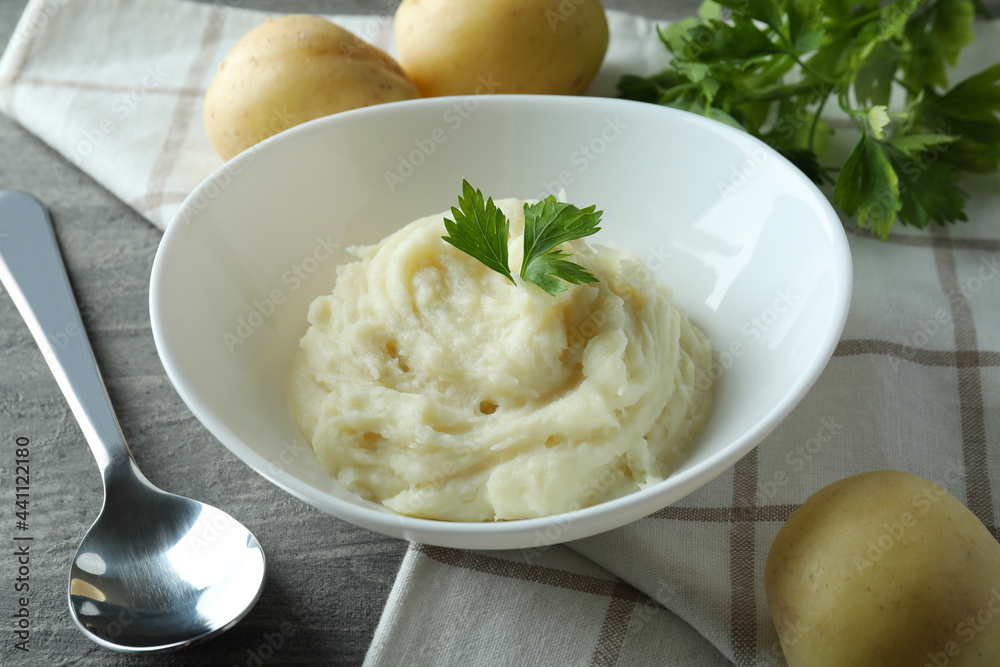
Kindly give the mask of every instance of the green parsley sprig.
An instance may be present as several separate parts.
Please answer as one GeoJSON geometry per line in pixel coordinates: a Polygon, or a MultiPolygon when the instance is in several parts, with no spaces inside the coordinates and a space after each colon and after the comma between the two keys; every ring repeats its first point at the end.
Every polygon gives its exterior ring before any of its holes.
{"type": "MultiPolygon", "coordinates": [[[[562,243],[596,234],[603,211],[596,211],[593,205],[582,210],[570,204],[556,201],[555,197],[551,196],[533,204],[525,204],[524,252],[520,275],[523,280],[534,283],[552,296],[567,289],[566,283],[579,284],[600,282],[597,278],[582,267],[568,260],[571,255],[558,251],[562,243]]],[[[459,208],[451,207],[454,220],[444,218],[447,234],[442,239],[503,275],[516,285],[509,267],[508,254],[509,221],[490,198],[484,201],[483,193],[463,179],[463,194],[458,197],[459,208]]]]}
{"type": "Polygon", "coordinates": [[[957,184],[962,172],[989,173],[1000,168],[1000,63],[949,88],[946,66],[956,64],[961,50],[973,40],[972,24],[976,16],[990,15],[979,0],[721,0],[702,4],[699,14],[659,31],[661,40],[673,56],[670,68],[652,77],[623,76],[618,87],[625,97],[700,113],[745,130],[769,144],[818,184],[834,182],[833,201],[855,220],[885,240],[896,220],[922,228],[931,220],[944,224],[967,219],[964,206],[969,195],[957,184]],[[836,103],[861,129],[861,137],[841,167],[820,164],[833,130],[820,116],[830,102],[836,103]],[[722,20],[722,6],[731,9],[729,20],[722,20]]]}

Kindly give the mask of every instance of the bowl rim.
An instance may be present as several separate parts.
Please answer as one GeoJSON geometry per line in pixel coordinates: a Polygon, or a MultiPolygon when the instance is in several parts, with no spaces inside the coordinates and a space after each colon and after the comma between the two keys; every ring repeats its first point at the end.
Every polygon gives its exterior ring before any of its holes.
{"type": "Polygon", "coordinates": [[[456,97],[427,98],[389,103],[351,110],[305,122],[266,139],[219,166],[185,198],[167,227],[154,256],[149,289],[150,320],[154,343],[167,376],[184,403],[213,436],[255,472],[293,496],[341,519],[390,535],[441,546],[465,546],[471,548],[519,548],[537,541],[536,532],[553,526],[598,521],[602,515],[625,517],[611,528],[599,526],[562,531],[571,535],[546,541],[546,545],[582,538],[631,523],[680,499],[722,474],[756,446],[788,416],[819,378],[834,353],[847,320],[853,287],[853,264],[846,230],[828,198],[795,166],[766,143],[738,129],[698,114],[652,104],[614,98],[535,95],[476,95],[479,104],[504,108],[609,106],[624,109],[640,108],[712,130],[743,148],[762,149],[788,169],[790,175],[811,193],[819,210],[818,223],[830,242],[835,270],[833,274],[832,325],[824,333],[809,364],[778,403],[738,438],[690,468],[672,473],[661,483],[625,496],[580,509],[542,517],[494,522],[447,521],[407,516],[344,501],[311,486],[287,472],[274,466],[216,417],[181,371],[178,354],[171,344],[161,313],[163,288],[170,250],[187,225],[176,223],[185,216],[201,214],[192,204],[224,174],[228,175],[274,145],[297,135],[325,131],[325,127],[349,124],[357,117],[394,116],[416,106],[444,107],[455,103],[456,97]]]}

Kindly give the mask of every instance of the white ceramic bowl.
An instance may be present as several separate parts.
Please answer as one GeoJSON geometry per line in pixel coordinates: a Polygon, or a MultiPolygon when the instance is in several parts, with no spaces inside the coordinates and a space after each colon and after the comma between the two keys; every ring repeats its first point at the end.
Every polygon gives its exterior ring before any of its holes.
{"type": "Polygon", "coordinates": [[[213,174],[186,200],[160,243],[153,267],[150,299],[153,335],[165,368],[181,397],[212,434],[254,470],[298,498],[345,520],[392,536],[443,546],[486,549],[530,547],[582,538],[629,523],[670,504],[717,476],[760,442],[802,398],[830,359],[848,313],[852,276],[849,249],[841,223],[823,195],[787,161],[752,137],[703,117],[643,103],[599,98],[497,96],[484,98],[439,98],[377,106],[320,119],[283,132],[241,155],[213,174]],[[659,485],[617,500],[564,515],[498,523],[453,523],[404,517],[346,492],[320,464],[291,419],[286,390],[290,362],[305,327],[308,303],[331,289],[346,246],[373,243],[417,217],[442,211],[455,204],[463,178],[495,197],[533,198],[563,189],[568,201],[605,210],[601,233],[590,240],[634,249],[659,278],[673,286],[676,300],[713,341],[719,356],[716,402],[708,423],[679,469],[659,485]]]}

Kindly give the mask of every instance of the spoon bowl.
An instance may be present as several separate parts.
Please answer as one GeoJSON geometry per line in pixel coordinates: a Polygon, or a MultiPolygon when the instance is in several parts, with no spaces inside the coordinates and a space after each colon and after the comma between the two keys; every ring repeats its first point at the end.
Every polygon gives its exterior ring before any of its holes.
{"type": "Polygon", "coordinates": [[[228,514],[214,507],[160,490],[142,475],[123,437],[82,324],[51,225],[44,207],[33,197],[21,192],[0,191],[0,279],[26,322],[82,430],[101,471],[106,495],[101,513],[84,538],[71,567],[68,596],[71,616],[85,635],[103,647],[126,652],[148,652],[172,649],[200,642],[231,627],[254,606],[263,588],[267,570],[263,550],[252,533],[228,514]],[[62,332],[56,339],[48,332],[62,332]]]}
{"type": "Polygon", "coordinates": [[[246,583],[263,580],[266,562],[257,539],[235,519],[215,507],[158,489],[147,481],[134,465],[120,467],[114,484],[109,485],[105,508],[82,541],[70,571],[69,604],[74,622],[90,639],[108,648],[141,651],[164,650],[202,641],[230,628],[256,602],[261,590],[246,583]]]}

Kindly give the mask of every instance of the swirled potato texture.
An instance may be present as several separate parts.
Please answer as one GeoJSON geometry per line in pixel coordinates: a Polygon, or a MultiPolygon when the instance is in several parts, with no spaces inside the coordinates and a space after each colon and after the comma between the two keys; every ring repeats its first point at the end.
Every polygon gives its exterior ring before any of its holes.
{"type": "MultiPolygon", "coordinates": [[[[672,302],[670,289],[655,282],[635,254],[576,241],[562,247],[602,282],[574,287],[553,297],[531,283],[511,282],[442,240],[444,213],[414,221],[376,245],[352,249],[358,260],[341,266],[332,293],[314,299],[292,373],[291,394],[295,418],[318,456],[346,489],[405,515],[453,521],[494,521],[546,516],[604,502],[662,481],[676,466],[710,412],[712,391],[704,388],[712,359],[711,343],[672,302]]],[[[523,201],[509,199],[496,202],[510,221],[509,253],[514,274],[519,270],[524,219],[523,201]]]]}

